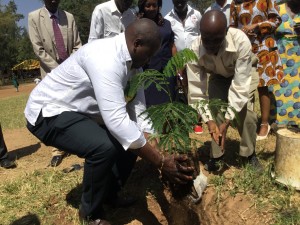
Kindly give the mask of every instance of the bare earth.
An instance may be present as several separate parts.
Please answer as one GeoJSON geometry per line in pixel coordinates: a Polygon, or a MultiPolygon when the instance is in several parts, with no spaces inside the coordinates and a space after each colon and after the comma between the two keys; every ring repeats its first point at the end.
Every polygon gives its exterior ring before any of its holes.
{"type": "MultiPolygon", "coordinates": [[[[161,182],[158,178],[158,173],[148,164],[139,159],[128,184],[128,191],[141,197],[135,206],[125,209],[120,209],[113,212],[117,217],[121,218],[119,224],[127,224],[136,225],[140,224],[157,225],[161,224],[164,225],[170,224],[179,225],[207,224],[216,225],[233,225],[237,224],[244,225],[254,225],[269,224],[270,216],[268,213],[258,213],[258,209],[254,205],[250,195],[237,194],[234,198],[228,195],[222,197],[223,201],[218,204],[216,202],[217,191],[212,186],[208,186],[202,198],[202,201],[197,205],[192,206],[193,211],[189,210],[180,213],[181,208],[174,205],[170,204],[170,192],[162,186],[160,194],[156,196],[152,194],[148,187],[152,188],[151,182],[161,182]],[[181,218],[188,215],[191,219],[181,218]],[[151,179],[145,179],[146,176],[151,177],[151,179]],[[172,215],[177,215],[177,218],[172,215]]],[[[27,129],[4,130],[4,135],[6,143],[12,157],[16,158],[18,166],[16,169],[7,170],[0,168],[0,180],[12,179],[37,170],[49,170],[56,169],[61,170],[75,163],[83,164],[83,160],[75,156],[70,156],[64,159],[63,163],[56,168],[47,167],[51,157],[51,147],[47,147],[31,134],[27,129]]],[[[0,98],[4,98],[22,94],[25,92],[29,92],[34,88],[35,84],[28,84],[20,86],[20,92],[18,92],[11,86],[0,89],[0,98]]],[[[230,173],[240,168],[233,166],[225,171],[225,173],[230,173]]],[[[207,152],[208,148],[203,147],[202,157],[207,157],[207,152]]],[[[209,136],[204,133],[201,138],[208,140],[209,136]]],[[[214,175],[202,171],[207,175],[210,180],[214,175]]],[[[268,149],[274,149],[275,141],[272,141],[273,145],[268,147],[268,149]]]]}

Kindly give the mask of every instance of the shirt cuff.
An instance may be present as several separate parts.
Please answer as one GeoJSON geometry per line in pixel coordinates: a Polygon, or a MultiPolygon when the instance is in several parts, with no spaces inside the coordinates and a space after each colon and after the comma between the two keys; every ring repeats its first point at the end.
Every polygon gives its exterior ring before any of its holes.
{"type": "Polygon", "coordinates": [[[203,106],[197,106],[197,110],[202,119],[204,123],[208,122],[209,120],[213,120],[212,115],[209,109],[207,104],[203,106]]]}
{"type": "Polygon", "coordinates": [[[127,150],[128,148],[133,149],[138,149],[143,147],[147,142],[147,140],[146,140],[143,132],[141,132],[141,136],[135,141],[131,143],[129,147],[125,148],[125,146],[123,146],[125,150],[126,149],[127,150]]]}
{"type": "Polygon", "coordinates": [[[229,107],[227,107],[227,110],[225,115],[225,119],[232,120],[235,118],[235,112],[229,107]]]}

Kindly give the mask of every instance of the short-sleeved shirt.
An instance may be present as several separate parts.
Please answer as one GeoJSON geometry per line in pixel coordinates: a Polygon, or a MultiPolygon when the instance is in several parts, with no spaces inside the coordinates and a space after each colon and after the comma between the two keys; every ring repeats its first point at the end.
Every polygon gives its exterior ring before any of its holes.
{"type": "Polygon", "coordinates": [[[110,0],[110,1],[97,5],[94,10],[92,16],[89,38],[89,42],[94,40],[99,39],[116,36],[118,34],[124,32],[126,27],[136,19],[135,13],[130,9],[129,9],[122,13],[118,9],[114,0],[110,0]]]}
{"type": "Polygon", "coordinates": [[[184,22],[184,25],[173,8],[165,17],[165,19],[169,20],[171,23],[172,29],[175,35],[175,44],[178,52],[184,49],[189,47],[193,41],[194,40],[200,35],[200,27],[201,13],[188,5],[188,10],[186,18],[184,22]]]}

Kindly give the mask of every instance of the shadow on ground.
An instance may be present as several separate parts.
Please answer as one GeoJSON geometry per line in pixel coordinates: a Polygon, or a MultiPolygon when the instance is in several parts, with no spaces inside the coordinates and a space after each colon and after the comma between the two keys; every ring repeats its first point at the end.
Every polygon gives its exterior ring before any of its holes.
{"type": "Polygon", "coordinates": [[[34,153],[41,147],[41,143],[39,141],[38,143],[24,147],[14,150],[10,151],[10,153],[9,153],[11,158],[18,159],[25,157],[34,153]]]}

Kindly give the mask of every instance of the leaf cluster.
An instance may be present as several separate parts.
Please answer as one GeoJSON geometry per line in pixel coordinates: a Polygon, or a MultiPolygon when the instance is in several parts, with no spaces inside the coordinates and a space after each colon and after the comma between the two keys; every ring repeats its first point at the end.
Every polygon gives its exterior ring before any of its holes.
{"type": "MultiPolygon", "coordinates": [[[[183,69],[187,63],[197,61],[197,56],[191,49],[185,49],[176,53],[168,62],[162,73],[155,70],[147,70],[132,77],[125,90],[125,94],[127,101],[129,101],[134,98],[138,90],[142,87],[146,89],[149,85],[154,83],[158,90],[162,90],[168,94],[170,98],[170,102],[151,106],[142,113],[146,118],[151,120],[152,126],[156,133],[150,137],[159,139],[159,146],[164,150],[172,153],[176,152],[185,153],[191,149],[192,141],[188,134],[193,131],[193,127],[198,121],[198,113],[194,108],[181,102],[172,101],[170,90],[167,89],[169,83],[168,80],[169,77],[177,75],[177,72],[183,69]]],[[[217,118],[219,116],[223,117],[228,109],[228,104],[218,99],[207,101],[199,101],[198,106],[204,109],[204,105],[207,105],[212,114],[213,118],[217,118]]]]}

